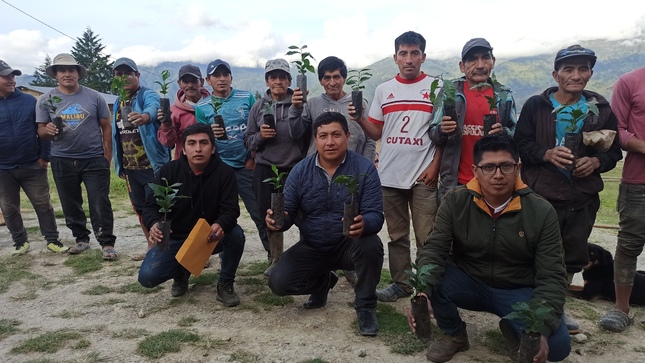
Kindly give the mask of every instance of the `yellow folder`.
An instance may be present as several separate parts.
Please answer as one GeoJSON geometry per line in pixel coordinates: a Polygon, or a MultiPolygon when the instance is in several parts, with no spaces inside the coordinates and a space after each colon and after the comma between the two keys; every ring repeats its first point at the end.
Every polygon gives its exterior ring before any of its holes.
{"type": "Polygon", "coordinates": [[[206,263],[216,247],[219,241],[210,243],[208,243],[208,238],[211,231],[211,227],[205,219],[200,218],[195,225],[187,238],[177,253],[176,258],[178,262],[196,277],[199,277],[206,263]]]}

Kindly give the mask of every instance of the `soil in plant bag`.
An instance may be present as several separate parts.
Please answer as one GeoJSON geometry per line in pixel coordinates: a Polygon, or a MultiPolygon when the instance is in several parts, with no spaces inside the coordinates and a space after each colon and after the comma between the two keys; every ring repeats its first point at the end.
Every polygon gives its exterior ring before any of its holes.
{"type": "Polygon", "coordinates": [[[362,91],[352,91],[351,97],[352,99],[352,103],[355,108],[356,113],[354,114],[354,118],[359,120],[362,116],[363,112],[363,96],[362,91]]]}
{"type": "Polygon", "coordinates": [[[456,122],[458,117],[454,106],[444,106],[443,111],[444,116],[449,116],[451,119],[452,120],[456,122]]]}
{"type": "Polygon", "coordinates": [[[297,87],[302,91],[302,95],[303,97],[302,102],[307,102],[307,79],[306,75],[299,74],[298,76],[297,74],[297,87]]]}
{"type": "Polygon", "coordinates": [[[123,123],[123,127],[127,129],[131,129],[135,127],[134,126],[128,119],[128,115],[133,112],[133,108],[129,105],[126,105],[121,108],[121,118],[123,123]]]}
{"type": "Polygon", "coordinates": [[[426,296],[416,296],[411,299],[411,307],[412,313],[416,323],[416,335],[419,340],[427,344],[431,339],[432,335],[430,314],[428,308],[428,302],[426,296]]]}
{"type": "Polygon", "coordinates": [[[274,130],[276,129],[275,120],[275,119],[274,115],[270,114],[266,114],[263,116],[263,120],[264,124],[269,125],[269,127],[273,129],[274,130]]]}
{"type": "Polygon", "coordinates": [[[535,356],[538,352],[540,347],[540,340],[541,338],[540,333],[527,333],[523,332],[521,336],[520,343],[519,358],[518,363],[532,363],[535,356]]]}
{"type": "Polygon", "coordinates": [[[215,115],[214,118],[214,123],[219,127],[223,129],[223,135],[217,138],[219,140],[228,140],[227,134],[226,133],[226,129],[223,118],[221,115],[215,115]]]}
{"type": "Polygon", "coordinates": [[[159,221],[158,223],[158,227],[160,231],[161,231],[163,236],[161,241],[157,243],[157,247],[160,251],[164,251],[167,247],[170,236],[171,226],[171,221],[159,221]]]}
{"type": "Polygon", "coordinates": [[[343,230],[343,236],[349,237],[350,229],[351,225],[355,223],[354,219],[358,214],[358,203],[354,202],[355,203],[344,203],[343,230]]]}
{"type": "Polygon", "coordinates": [[[494,124],[497,123],[497,114],[486,114],[488,115],[484,115],[484,125],[483,123],[484,129],[484,136],[488,135],[490,131],[491,131],[494,124]]]}
{"type": "Polygon", "coordinates": [[[579,133],[566,133],[564,140],[564,146],[571,150],[574,157],[573,163],[565,166],[565,170],[572,170],[578,157],[579,151],[579,147],[583,136],[579,133]]]}
{"type": "Polygon", "coordinates": [[[53,138],[53,140],[59,140],[63,138],[63,121],[61,117],[55,117],[53,121],[54,125],[56,126],[58,131],[56,135],[53,138]]]}
{"type": "Polygon", "coordinates": [[[171,118],[170,105],[170,100],[167,98],[161,98],[160,101],[160,105],[164,115],[161,121],[163,123],[167,123],[167,124],[172,122],[171,118]]]}
{"type": "Polygon", "coordinates": [[[276,228],[282,228],[284,221],[284,193],[271,193],[271,209],[273,213],[271,218],[274,219],[276,228]]]}

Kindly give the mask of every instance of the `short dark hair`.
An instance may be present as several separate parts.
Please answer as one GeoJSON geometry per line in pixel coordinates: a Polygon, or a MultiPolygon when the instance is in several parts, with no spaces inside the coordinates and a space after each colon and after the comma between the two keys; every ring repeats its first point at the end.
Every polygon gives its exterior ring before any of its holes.
{"type": "Polygon", "coordinates": [[[317,69],[319,81],[323,79],[324,74],[327,72],[332,72],[336,70],[339,70],[342,77],[346,80],[348,72],[346,65],[343,60],[337,57],[333,56],[329,56],[320,61],[317,69]]]}
{"type": "Polygon", "coordinates": [[[314,135],[317,135],[318,128],[323,125],[327,125],[337,121],[341,126],[346,135],[349,131],[348,124],[347,120],[343,114],[336,112],[324,112],[316,118],[313,124],[314,135]]]}
{"type": "Polygon", "coordinates": [[[500,134],[488,135],[482,138],[475,143],[473,151],[473,156],[475,165],[480,163],[484,152],[508,151],[511,155],[515,162],[519,162],[519,150],[517,145],[513,138],[505,133],[500,134]]]}
{"type": "Polygon", "coordinates": [[[198,123],[188,126],[182,133],[182,144],[184,147],[188,136],[196,134],[203,134],[201,133],[207,134],[212,146],[216,145],[215,144],[215,139],[212,130],[210,126],[203,123],[198,122],[198,123]]]}
{"type": "Polygon", "coordinates": [[[418,45],[421,51],[425,53],[426,42],[425,38],[420,34],[412,31],[409,31],[402,34],[395,39],[395,54],[397,53],[401,45],[418,45]]]}

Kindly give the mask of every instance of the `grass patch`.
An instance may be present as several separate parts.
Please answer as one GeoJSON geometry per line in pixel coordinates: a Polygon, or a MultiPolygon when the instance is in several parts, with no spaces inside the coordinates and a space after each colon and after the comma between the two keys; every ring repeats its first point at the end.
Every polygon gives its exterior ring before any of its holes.
{"type": "Polygon", "coordinates": [[[102,251],[98,249],[91,249],[93,250],[88,250],[79,255],[75,256],[68,257],[64,264],[74,270],[75,275],[83,274],[100,270],[103,266],[102,265],[103,258],[102,257],[102,251]]]}
{"type": "MultiPolygon", "coordinates": [[[[407,321],[407,317],[400,313],[393,307],[382,303],[378,303],[376,312],[380,327],[377,338],[382,340],[386,345],[390,346],[392,352],[398,354],[409,355],[426,350],[426,345],[417,339],[411,331],[407,321]]],[[[439,331],[437,327],[433,324],[433,332],[439,331]]],[[[354,328],[357,329],[357,321],[354,321],[354,328]]]]}
{"type": "Polygon", "coordinates": [[[254,262],[247,265],[244,269],[240,269],[237,273],[238,276],[254,276],[263,274],[263,273],[269,266],[269,265],[268,261],[261,261],[259,262],[254,262]]]}
{"type": "Polygon", "coordinates": [[[240,278],[239,284],[243,285],[262,286],[266,286],[267,282],[266,283],[267,280],[263,278],[253,277],[246,277],[241,279],[240,278]]]}
{"type": "Polygon", "coordinates": [[[144,329],[123,329],[123,330],[112,332],[111,337],[115,339],[124,339],[129,340],[139,338],[143,336],[147,336],[150,334],[144,329]]]}
{"type": "Polygon", "coordinates": [[[90,346],[91,345],[90,341],[89,341],[85,339],[82,339],[78,341],[77,342],[73,347],[73,349],[84,349],[90,346]]]}
{"type": "Polygon", "coordinates": [[[616,210],[616,203],[618,195],[618,191],[623,168],[624,161],[622,160],[617,163],[615,168],[607,173],[603,173],[602,176],[604,183],[604,189],[599,194],[601,204],[596,217],[596,223],[615,225],[618,225],[619,216],[616,210]]]}
{"type": "Polygon", "coordinates": [[[493,353],[500,355],[507,355],[506,348],[506,341],[499,329],[486,330],[485,335],[486,339],[484,341],[484,345],[493,353]]]}
{"type": "Polygon", "coordinates": [[[311,359],[305,360],[299,363],[329,363],[329,362],[320,358],[314,358],[316,359],[311,359]]]}
{"type": "Polygon", "coordinates": [[[120,286],[115,291],[122,294],[125,293],[129,293],[148,294],[155,293],[161,290],[163,290],[163,286],[157,286],[152,288],[148,288],[143,286],[137,282],[132,283],[120,286]]]}
{"type": "Polygon", "coordinates": [[[21,324],[21,322],[17,320],[11,319],[1,319],[0,322],[0,340],[4,339],[5,338],[18,332],[20,330],[16,327],[21,324]]]}
{"type": "Polygon", "coordinates": [[[253,300],[261,304],[271,306],[284,306],[290,304],[294,302],[293,296],[278,296],[270,292],[266,292],[258,295],[253,298],[253,300]]]}
{"type": "Polygon", "coordinates": [[[231,354],[231,359],[236,362],[243,363],[253,363],[258,362],[260,361],[260,357],[252,353],[242,350],[237,350],[231,354]]]}
{"type": "Polygon", "coordinates": [[[35,290],[30,290],[17,295],[15,295],[10,297],[10,299],[14,301],[18,301],[35,300],[38,296],[35,290]]]}
{"type": "Polygon", "coordinates": [[[175,352],[179,352],[181,347],[181,343],[199,342],[200,338],[197,334],[178,330],[169,330],[146,338],[138,344],[137,353],[146,357],[156,359],[160,358],[167,353],[175,352]]]}
{"type": "Polygon", "coordinates": [[[40,230],[39,226],[34,226],[30,227],[25,227],[26,232],[29,234],[37,234],[41,231],[40,230]]]}
{"type": "Polygon", "coordinates": [[[210,272],[205,272],[207,273],[203,273],[198,277],[191,276],[190,280],[189,278],[189,283],[194,283],[196,287],[197,286],[211,286],[215,284],[219,279],[219,275],[218,273],[210,272]]]}
{"type": "Polygon", "coordinates": [[[178,326],[184,327],[188,327],[199,321],[199,319],[198,319],[193,316],[189,316],[185,317],[182,317],[178,323],[178,326]]]}
{"type": "Polygon", "coordinates": [[[99,363],[106,362],[109,360],[105,358],[100,356],[98,352],[91,352],[82,358],[78,360],[74,360],[69,363],[99,363]]]}
{"type": "Polygon", "coordinates": [[[388,269],[382,269],[379,283],[377,287],[380,288],[384,288],[386,287],[393,282],[390,272],[388,269]]]}
{"type": "Polygon", "coordinates": [[[40,359],[32,360],[25,361],[25,363],[58,363],[56,361],[44,358],[40,359]]]}
{"type": "Polygon", "coordinates": [[[22,280],[32,280],[41,277],[29,271],[34,262],[34,258],[31,256],[22,256],[18,257],[9,257],[0,259],[0,293],[6,292],[12,283],[22,280]]]}
{"type": "Polygon", "coordinates": [[[595,305],[583,300],[567,297],[565,304],[571,312],[575,317],[581,318],[592,321],[598,321],[602,317],[602,313],[596,310],[595,305]]]}
{"type": "Polygon", "coordinates": [[[114,298],[110,298],[104,303],[107,305],[115,305],[117,304],[126,302],[126,300],[122,299],[114,298]]]}
{"type": "Polygon", "coordinates": [[[103,285],[97,285],[81,292],[82,294],[87,295],[101,295],[106,294],[112,292],[112,290],[110,287],[103,285]]]}
{"type": "Polygon", "coordinates": [[[57,317],[65,319],[77,318],[86,315],[87,313],[80,310],[76,310],[68,311],[70,310],[65,310],[59,313],[50,315],[50,316],[55,317],[57,317]]]}
{"type": "Polygon", "coordinates": [[[30,353],[34,352],[49,353],[54,353],[63,348],[69,340],[74,340],[82,337],[80,333],[66,330],[60,330],[58,331],[45,333],[37,337],[29,339],[21,344],[11,349],[11,353],[30,353]]]}

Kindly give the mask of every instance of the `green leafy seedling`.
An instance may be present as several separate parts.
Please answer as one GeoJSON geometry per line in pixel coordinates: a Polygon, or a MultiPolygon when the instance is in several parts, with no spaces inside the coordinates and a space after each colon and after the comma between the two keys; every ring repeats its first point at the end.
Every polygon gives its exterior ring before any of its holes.
{"type": "Polygon", "coordinates": [[[405,271],[408,275],[410,279],[409,283],[415,290],[417,294],[426,291],[428,287],[427,277],[431,276],[431,271],[437,267],[433,264],[426,264],[419,267],[414,263],[410,264],[412,269],[406,270],[405,271]]]}
{"type": "Polygon", "coordinates": [[[292,63],[296,64],[299,74],[305,75],[307,71],[312,72],[310,73],[315,73],[315,69],[311,63],[309,59],[316,60],[308,51],[305,51],[308,45],[303,45],[301,48],[295,45],[291,45],[288,49],[291,49],[285,55],[296,55],[294,54],[300,55],[300,60],[292,61],[292,63]]]}
{"type": "Polygon", "coordinates": [[[580,120],[584,120],[587,116],[589,112],[597,116],[599,112],[597,105],[597,101],[593,100],[585,103],[587,107],[587,111],[585,112],[582,111],[582,106],[573,108],[569,111],[563,111],[571,105],[565,104],[561,105],[554,109],[553,113],[559,114],[566,115],[570,116],[570,119],[560,121],[569,123],[565,129],[565,132],[570,133],[574,133],[578,131],[579,126],[578,128],[577,124],[580,120]]]}
{"type": "Polygon", "coordinates": [[[333,181],[334,183],[343,184],[347,186],[350,195],[353,203],[353,200],[358,191],[358,185],[360,176],[367,176],[367,174],[361,174],[359,175],[339,175],[335,177],[333,181]]]}
{"type": "Polygon", "coordinates": [[[523,302],[518,302],[512,305],[513,311],[502,318],[511,320],[516,319],[525,325],[524,330],[525,333],[539,333],[542,326],[543,326],[546,315],[552,311],[552,308],[544,306],[545,300],[537,301],[532,301],[531,303],[523,302]]]}
{"type": "Polygon", "coordinates": [[[272,184],[274,188],[274,189],[279,190],[283,190],[282,189],[284,185],[284,181],[288,173],[286,172],[279,172],[279,171],[276,165],[271,165],[271,168],[275,175],[275,176],[264,179],[263,182],[272,184]]]}
{"type": "Polygon", "coordinates": [[[350,86],[353,91],[360,91],[366,88],[365,87],[364,83],[372,77],[371,68],[365,68],[358,70],[350,70],[349,73],[350,74],[345,83],[350,86]]]}
{"type": "Polygon", "coordinates": [[[217,115],[220,108],[222,107],[223,103],[219,98],[212,96],[211,97],[214,113],[217,115]]]}
{"type": "Polygon", "coordinates": [[[165,186],[163,185],[152,183],[148,183],[153,192],[156,202],[160,208],[159,212],[163,213],[163,221],[167,220],[167,213],[171,212],[178,199],[185,198],[190,198],[187,196],[177,194],[180,186],[183,184],[181,183],[175,183],[170,186],[167,179],[164,177],[161,179],[165,182],[165,186]]]}
{"type": "Polygon", "coordinates": [[[58,108],[58,104],[63,101],[60,97],[56,96],[49,95],[48,98],[43,99],[40,106],[51,114],[55,114],[55,113],[58,108]]]}
{"type": "Polygon", "coordinates": [[[162,81],[155,81],[154,83],[158,84],[160,87],[160,91],[159,91],[164,97],[167,95],[170,83],[169,80],[171,77],[171,72],[168,70],[162,70],[161,75],[162,81]]]}
{"type": "Polygon", "coordinates": [[[128,83],[129,75],[123,75],[121,76],[115,76],[112,81],[111,86],[111,91],[119,96],[121,102],[130,102],[130,91],[125,89],[125,87],[128,83]]]}
{"type": "MultiPolygon", "coordinates": [[[[496,92],[494,90],[493,96],[484,96],[488,102],[489,110],[493,113],[497,108],[497,101],[506,99],[508,94],[510,90],[504,87],[496,92]]],[[[491,83],[485,82],[481,82],[476,84],[470,88],[470,90],[479,89],[487,87],[492,87],[491,83]]],[[[494,85],[497,81],[494,71],[491,75],[491,79],[494,85]]]]}

